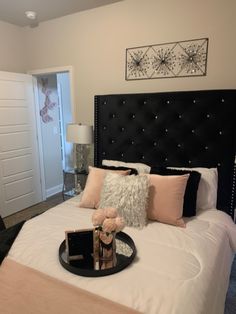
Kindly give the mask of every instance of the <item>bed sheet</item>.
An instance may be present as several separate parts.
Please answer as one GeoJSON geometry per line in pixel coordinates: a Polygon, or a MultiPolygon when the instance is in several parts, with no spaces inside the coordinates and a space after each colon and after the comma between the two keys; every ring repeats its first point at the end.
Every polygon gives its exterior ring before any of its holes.
{"type": "Polygon", "coordinates": [[[203,212],[199,212],[197,217],[186,219],[186,229],[155,222],[149,222],[147,226],[140,230],[128,227],[123,230],[132,237],[137,247],[137,255],[133,263],[121,272],[109,276],[93,278],[77,276],[65,270],[61,265],[58,258],[58,249],[65,236],[65,230],[72,230],[92,227],[91,218],[93,209],[78,208],[78,199],[74,198],[55,207],[25,223],[10,251],[8,257],[24,265],[31,267],[56,278],[111,300],[128,306],[144,313],[175,314],[198,314],[202,313],[213,314],[222,314],[224,310],[224,305],[228,284],[233,255],[236,250],[236,230],[232,219],[224,213],[213,209],[203,212]]]}

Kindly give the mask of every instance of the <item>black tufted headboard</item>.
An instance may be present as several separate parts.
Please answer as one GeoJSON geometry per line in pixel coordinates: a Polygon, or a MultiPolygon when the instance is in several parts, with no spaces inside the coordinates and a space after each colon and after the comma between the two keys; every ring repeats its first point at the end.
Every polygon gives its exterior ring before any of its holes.
{"type": "Polygon", "coordinates": [[[206,90],[202,91],[188,91],[136,94],[128,94],[95,96],[95,166],[100,166],[103,159],[120,160],[130,162],[142,162],[150,165],[163,166],[208,167],[217,167],[219,176],[217,207],[233,216],[236,200],[235,182],[236,170],[234,165],[236,146],[236,90],[206,90]]]}

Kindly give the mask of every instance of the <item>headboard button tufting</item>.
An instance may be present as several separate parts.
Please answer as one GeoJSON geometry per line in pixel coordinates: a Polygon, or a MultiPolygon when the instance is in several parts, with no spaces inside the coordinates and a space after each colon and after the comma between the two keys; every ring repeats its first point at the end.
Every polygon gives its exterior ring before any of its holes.
{"type": "Polygon", "coordinates": [[[219,178],[217,208],[222,208],[229,213],[236,207],[236,192],[232,193],[233,182],[236,181],[236,174],[233,175],[234,162],[232,155],[236,149],[234,124],[236,108],[235,104],[236,90],[208,90],[206,91],[189,91],[134,94],[104,95],[95,97],[94,142],[94,165],[101,166],[103,159],[120,160],[128,162],[142,162],[151,165],[157,162],[159,166],[208,167],[219,167],[219,178]]]}

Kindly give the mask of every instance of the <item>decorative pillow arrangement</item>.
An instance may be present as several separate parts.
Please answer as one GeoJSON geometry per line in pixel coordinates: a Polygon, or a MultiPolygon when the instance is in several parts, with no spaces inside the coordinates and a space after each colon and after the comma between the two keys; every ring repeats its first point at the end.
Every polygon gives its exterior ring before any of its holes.
{"type": "Polygon", "coordinates": [[[127,226],[142,228],[147,223],[147,218],[153,220],[182,227],[186,226],[181,216],[189,217],[196,215],[196,209],[205,209],[216,208],[218,177],[217,168],[178,168],[170,167],[166,168],[158,167],[150,167],[144,164],[136,163],[128,163],[104,160],[102,168],[89,167],[89,174],[79,207],[98,208],[113,207],[117,208],[119,213],[124,219],[127,226]],[[141,175],[127,175],[131,173],[137,174],[141,172],[145,174],[141,175]],[[146,174],[151,170],[151,174],[146,174]]]}
{"type": "Polygon", "coordinates": [[[185,224],[182,218],[183,212],[183,207],[184,197],[186,186],[189,176],[189,174],[178,176],[165,176],[150,174],[148,176],[150,180],[149,199],[147,213],[148,218],[152,220],[156,220],[160,222],[174,225],[182,227],[185,227],[185,224]]]}
{"type": "Polygon", "coordinates": [[[201,209],[205,210],[210,209],[216,209],[217,199],[218,179],[218,175],[217,168],[204,168],[200,167],[190,168],[185,168],[167,167],[173,169],[189,170],[193,170],[198,172],[201,174],[201,178],[199,184],[197,195],[197,203],[196,205],[197,209],[201,209]]]}
{"type": "Polygon", "coordinates": [[[151,167],[145,164],[141,163],[124,162],[120,161],[112,160],[103,160],[102,163],[102,165],[107,166],[124,167],[133,168],[137,170],[138,172],[138,174],[146,173],[146,174],[150,173],[151,167]]]}
{"type": "Polygon", "coordinates": [[[182,217],[183,213],[183,199],[186,186],[189,175],[173,176],[149,175],[150,174],[136,175],[128,175],[131,169],[125,170],[115,170],[105,169],[89,167],[89,174],[79,207],[98,208],[114,207],[118,209],[119,215],[123,217],[127,226],[141,228],[146,225],[147,219],[156,220],[160,222],[185,227],[182,217]]]}
{"type": "MultiPolygon", "coordinates": [[[[89,172],[85,188],[83,192],[81,200],[79,204],[79,207],[92,208],[97,208],[100,200],[100,195],[103,183],[104,178],[106,173],[113,171],[114,170],[107,170],[99,168],[89,166],[89,172]]],[[[120,174],[121,175],[128,175],[130,172],[130,170],[116,170],[115,172],[120,174]]]]}
{"type": "Polygon", "coordinates": [[[125,224],[132,227],[141,228],[146,225],[147,219],[147,214],[146,209],[149,190],[149,180],[148,176],[144,175],[138,175],[122,176],[117,174],[113,172],[108,172],[105,177],[101,194],[99,208],[113,207],[117,208],[119,215],[125,220],[125,224]]]}
{"type": "Polygon", "coordinates": [[[176,169],[172,169],[161,167],[152,167],[151,169],[151,173],[154,174],[165,175],[163,176],[170,175],[178,175],[189,174],[189,178],[188,179],[184,196],[183,212],[183,216],[186,217],[196,216],[196,209],[197,193],[201,175],[199,172],[195,171],[176,169]]]}

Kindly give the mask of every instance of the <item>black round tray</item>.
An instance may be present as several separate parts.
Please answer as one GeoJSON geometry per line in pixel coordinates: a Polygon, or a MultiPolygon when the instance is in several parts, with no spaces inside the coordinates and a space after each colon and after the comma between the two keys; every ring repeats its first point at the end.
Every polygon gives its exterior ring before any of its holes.
{"type": "Polygon", "coordinates": [[[136,254],[136,248],[134,243],[131,237],[127,234],[123,232],[116,233],[116,239],[120,241],[129,246],[130,251],[132,252],[130,256],[120,253],[116,253],[117,261],[116,266],[108,269],[96,270],[93,267],[93,257],[90,261],[86,261],[86,265],[78,261],[72,261],[68,262],[67,258],[66,249],[66,244],[64,239],[59,248],[59,260],[62,266],[69,271],[77,275],[88,277],[96,277],[110,275],[118,272],[122,270],[128,266],[133,260],[136,254]]]}

